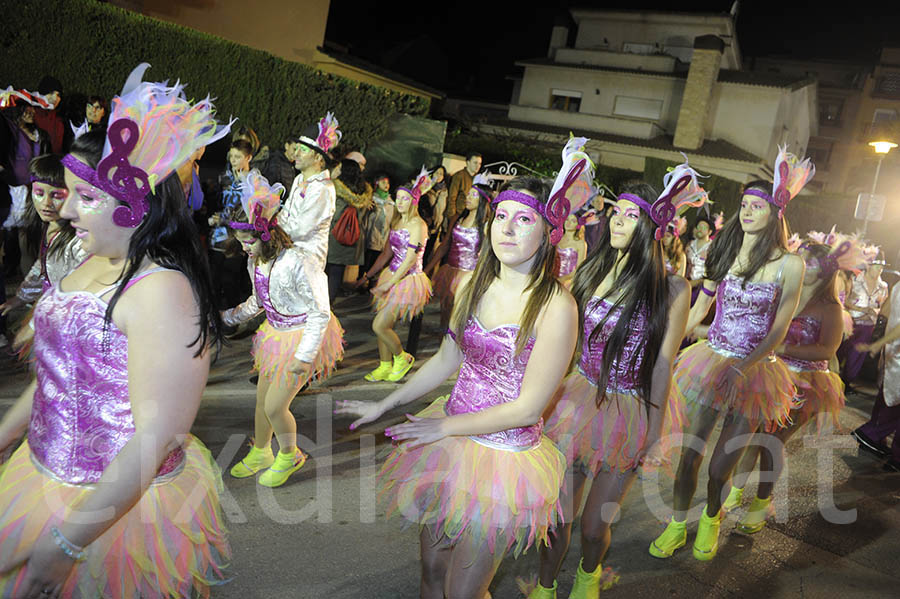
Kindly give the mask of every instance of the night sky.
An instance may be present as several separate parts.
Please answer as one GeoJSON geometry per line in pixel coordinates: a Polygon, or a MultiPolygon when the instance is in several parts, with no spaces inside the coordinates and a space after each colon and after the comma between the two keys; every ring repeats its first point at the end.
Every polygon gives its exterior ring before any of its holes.
{"type": "MultiPolygon", "coordinates": [[[[682,2],[639,2],[547,0],[543,2],[498,0],[470,1],[460,3],[395,0],[369,3],[363,11],[358,1],[332,0],[325,40],[347,47],[352,54],[446,92],[450,96],[509,102],[511,83],[504,78],[515,73],[514,61],[545,56],[554,19],[571,7],[728,13],[732,0],[682,2]]],[[[738,37],[744,57],[787,54],[795,57],[871,61],[875,59],[882,44],[900,46],[900,2],[852,2],[829,6],[827,2],[805,3],[764,0],[744,0],[740,5],[738,20],[738,37]]]]}

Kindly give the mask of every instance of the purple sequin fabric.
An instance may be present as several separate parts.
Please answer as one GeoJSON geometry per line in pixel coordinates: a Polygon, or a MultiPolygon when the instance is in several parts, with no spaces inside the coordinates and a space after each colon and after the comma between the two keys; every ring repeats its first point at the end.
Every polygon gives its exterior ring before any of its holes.
{"type": "MultiPolygon", "coordinates": [[[[476,318],[472,316],[465,327],[461,344],[464,356],[457,380],[444,409],[448,415],[479,412],[487,408],[516,400],[519,395],[527,363],[534,345],[534,339],[530,338],[519,355],[515,354],[516,339],[519,329],[518,325],[506,324],[487,330],[483,328],[476,318]]],[[[540,443],[543,427],[543,419],[531,426],[515,428],[471,437],[475,441],[496,448],[512,450],[523,450],[531,448],[540,443]]]]}
{"type": "Polygon", "coordinates": [[[275,327],[279,329],[290,329],[301,325],[305,323],[307,318],[307,314],[297,315],[286,315],[282,314],[276,310],[269,296],[269,277],[258,266],[254,271],[254,286],[260,305],[265,311],[268,321],[275,327]]]}
{"type": "Polygon", "coordinates": [[[578,252],[576,248],[557,248],[557,252],[559,260],[559,267],[557,275],[559,277],[565,277],[575,271],[578,259],[578,252]]]}
{"type": "Polygon", "coordinates": [[[453,229],[451,233],[451,243],[446,263],[452,267],[463,270],[470,271],[474,270],[477,262],[478,254],[480,247],[480,241],[477,227],[468,228],[460,226],[458,223],[453,229]]]}
{"type": "MultiPolygon", "coordinates": [[[[33,460],[57,478],[72,484],[95,483],[135,432],[128,391],[127,338],[113,323],[109,323],[104,344],[103,324],[107,304],[89,292],[62,292],[55,286],[37,304],[34,313],[35,334],[34,339],[35,370],[37,385],[33,401],[28,437],[33,460]]],[[[177,449],[169,454],[158,473],[163,476],[178,467],[183,460],[183,450],[177,449]]]]}
{"type": "MultiPolygon", "coordinates": [[[[582,375],[595,387],[600,379],[605,346],[617,323],[622,311],[621,307],[616,308],[604,324],[596,339],[591,340],[591,334],[607,314],[613,303],[593,295],[588,301],[585,310],[582,353],[578,368],[582,375]]],[[[631,332],[627,339],[620,359],[613,361],[607,385],[607,392],[632,393],[639,388],[637,376],[642,363],[643,356],[639,354],[644,331],[647,325],[647,317],[645,311],[639,311],[633,318],[629,328],[631,332]],[[631,364],[637,353],[633,369],[631,364]]]]}
{"type": "MultiPolygon", "coordinates": [[[[818,342],[821,329],[820,321],[810,316],[801,315],[794,318],[791,322],[784,341],[785,345],[810,345],[818,342]]],[[[788,367],[796,371],[828,371],[828,360],[812,361],[799,359],[783,354],[778,355],[788,367]]]]}
{"type": "Polygon", "coordinates": [[[776,313],[781,292],[781,285],[776,282],[749,282],[742,286],[742,279],[729,273],[719,284],[716,293],[716,314],[708,332],[708,341],[711,348],[721,354],[741,358],[746,357],[758,346],[771,329],[776,313]]]}
{"type": "MultiPolygon", "coordinates": [[[[389,236],[389,241],[393,254],[392,260],[389,265],[389,270],[394,273],[402,264],[406,256],[410,239],[409,231],[405,229],[392,229],[389,236]]],[[[406,274],[417,274],[423,272],[423,259],[425,248],[424,244],[420,244],[417,253],[417,259],[411,266],[406,274]]]]}

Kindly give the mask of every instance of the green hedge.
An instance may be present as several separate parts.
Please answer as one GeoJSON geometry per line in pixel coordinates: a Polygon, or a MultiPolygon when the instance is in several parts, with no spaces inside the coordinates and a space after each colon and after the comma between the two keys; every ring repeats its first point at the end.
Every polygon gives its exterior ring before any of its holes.
{"type": "Polygon", "coordinates": [[[187,96],[196,98],[211,94],[222,118],[232,115],[240,119],[239,123],[254,128],[264,143],[277,144],[289,134],[299,132],[330,110],[335,112],[344,134],[343,144],[359,146],[378,140],[387,130],[387,121],[396,114],[426,115],[430,107],[430,100],[320,72],[306,65],[290,61],[198,31],[154,19],[92,0],[44,0],[38,1],[0,0],[0,14],[3,22],[0,43],[0,88],[10,85],[35,90],[42,75],[53,74],[63,83],[65,94],[99,94],[110,97],[119,91],[130,71],[142,61],[152,65],[146,76],[149,80],[180,79],[187,84],[187,96]]]}

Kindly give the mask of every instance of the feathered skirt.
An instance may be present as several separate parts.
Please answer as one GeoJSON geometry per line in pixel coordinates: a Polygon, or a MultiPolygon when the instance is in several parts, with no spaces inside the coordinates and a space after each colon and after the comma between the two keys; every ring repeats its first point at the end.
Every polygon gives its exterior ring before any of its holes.
{"type": "MultiPolygon", "coordinates": [[[[266,319],[255,334],[251,351],[254,361],[253,368],[271,380],[279,380],[287,384],[296,384],[299,380],[298,376],[287,369],[303,337],[304,328],[301,326],[286,330],[277,329],[266,319]]],[[[344,332],[336,316],[332,313],[323,338],[313,363],[310,380],[320,380],[328,377],[337,363],[343,358],[344,332]]]]}

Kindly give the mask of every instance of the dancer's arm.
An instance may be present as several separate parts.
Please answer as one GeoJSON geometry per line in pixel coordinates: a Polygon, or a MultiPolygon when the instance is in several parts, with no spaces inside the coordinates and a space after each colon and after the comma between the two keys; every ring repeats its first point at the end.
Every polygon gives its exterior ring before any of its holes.
{"type": "Polygon", "coordinates": [[[865,344],[861,343],[856,345],[857,350],[862,351],[867,351],[873,356],[879,352],[884,346],[895,341],[900,338],[900,323],[888,331],[886,333],[882,338],[869,344],[865,344]]]}
{"type": "MultiPolygon", "coordinates": [[[[58,526],[60,533],[73,544],[90,550],[89,545],[133,507],[148,488],[168,453],[178,447],[189,432],[198,408],[209,370],[209,352],[205,351],[198,357],[194,355],[197,348],[190,345],[196,338],[198,307],[188,280],[180,273],[169,271],[148,276],[123,295],[114,311],[114,322],[126,335],[128,342],[128,385],[135,433],[113,460],[92,490],[86,492],[78,505],[71,505],[64,519],[58,526]]],[[[53,588],[53,581],[62,582],[74,563],[57,545],[48,531],[37,540],[28,559],[26,578],[42,581],[44,588],[53,588]]]]}
{"type": "Polygon", "coordinates": [[[707,315],[712,305],[715,298],[717,285],[713,280],[705,279],[701,283],[701,289],[694,304],[690,309],[688,321],[686,326],[685,335],[690,335],[694,330],[704,319],[707,315]]]}
{"type": "Polygon", "coordinates": [[[315,266],[306,264],[298,250],[287,250],[282,259],[292,260],[291,280],[295,283],[292,289],[297,295],[297,303],[307,304],[303,335],[292,360],[288,367],[289,371],[307,376],[311,373],[312,364],[318,352],[330,321],[331,315],[326,276],[321,270],[316,270],[315,266]]]}
{"type": "Polygon", "coordinates": [[[36,381],[32,381],[22,393],[14,404],[7,411],[0,422],[0,451],[8,448],[10,444],[14,443],[26,430],[29,423],[34,395],[36,388],[36,381]]]}
{"type": "Polygon", "coordinates": [[[434,442],[448,436],[465,436],[491,433],[507,429],[533,425],[539,421],[543,412],[567,371],[576,345],[578,319],[577,306],[570,293],[556,295],[550,302],[535,327],[535,343],[526,367],[519,396],[516,400],[488,408],[482,411],[439,418],[425,418],[409,417],[410,422],[393,426],[385,431],[396,441],[408,441],[411,447],[434,442]]]}
{"type": "Polygon", "coordinates": [[[255,265],[252,261],[248,260],[248,267],[251,284],[251,295],[242,303],[234,307],[221,312],[222,322],[227,326],[236,326],[241,324],[250,320],[263,311],[262,305],[260,306],[255,293],[255,277],[254,275],[255,265]]]}
{"type": "Polygon", "coordinates": [[[386,239],[382,250],[369,270],[363,274],[363,275],[354,285],[359,286],[377,275],[390,261],[393,252],[389,240],[386,239]]]}
{"type": "Polygon", "coordinates": [[[843,318],[841,305],[834,303],[823,307],[819,339],[816,343],[800,345],[783,344],[780,353],[801,360],[815,361],[828,360],[835,354],[843,338],[843,318]]]}
{"type": "Polygon", "coordinates": [[[647,454],[656,448],[661,435],[670,393],[673,365],[683,339],[690,309],[690,286],[686,280],[681,277],[671,277],[670,295],[667,324],[662,343],[652,371],[649,416],[646,440],[637,455],[637,463],[648,462],[656,466],[662,461],[657,454],[647,454]]]}
{"type": "MultiPolygon", "coordinates": [[[[428,264],[424,270],[427,273],[440,263],[440,262],[448,252],[452,241],[452,233],[447,235],[438,247],[433,251],[432,256],[428,264]]],[[[458,215],[451,220],[448,231],[452,231],[458,219],[458,215]]]]}

